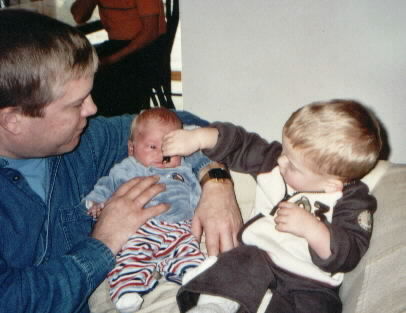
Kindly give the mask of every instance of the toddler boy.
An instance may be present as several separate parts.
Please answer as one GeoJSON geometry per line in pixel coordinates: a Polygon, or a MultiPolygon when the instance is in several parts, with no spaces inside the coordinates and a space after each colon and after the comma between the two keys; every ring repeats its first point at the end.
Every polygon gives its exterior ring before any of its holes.
{"type": "Polygon", "coordinates": [[[381,140],[378,122],[368,110],[358,102],[349,100],[333,100],[309,104],[294,112],[284,125],[281,143],[275,141],[269,143],[254,133],[248,133],[243,128],[223,123],[214,123],[210,127],[188,131],[174,131],[164,138],[163,151],[165,155],[186,155],[201,148],[209,158],[226,164],[233,170],[252,174],[257,181],[256,216],[249,221],[240,232],[240,246],[219,256],[217,260],[212,258],[195,270],[195,278],[187,277],[178,295],[178,302],[181,312],[257,312],[268,289],[272,291],[272,298],[266,308],[267,313],[341,312],[342,305],[338,295],[338,290],[343,278],[343,273],[350,271],[356,266],[368,248],[372,230],[372,215],[376,209],[376,201],[365,184],[359,180],[376,165],[381,148],[381,140]]]}

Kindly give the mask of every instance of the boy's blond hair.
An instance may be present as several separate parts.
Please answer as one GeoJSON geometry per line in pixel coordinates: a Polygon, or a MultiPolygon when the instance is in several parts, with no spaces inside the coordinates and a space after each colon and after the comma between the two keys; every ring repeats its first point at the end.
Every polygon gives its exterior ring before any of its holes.
{"type": "Polygon", "coordinates": [[[182,122],[175,112],[163,107],[159,107],[157,108],[153,108],[141,111],[141,113],[137,116],[136,116],[132,122],[131,127],[130,139],[133,139],[136,127],[142,123],[146,121],[150,121],[152,120],[166,124],[171,124],[180,129],[182,128],[182,122]]]}
{"type": "Polygon", "coordinates": [[[303,152],[307,164],[317,173],[337,176],[346,182],[363,177],[374,167],[379,157],[382,145],[379,123],[370,111],[357,101],[337,99],[325,102],[316,102],[305,106],[293,113],[284,126],[283,133],[289,141],[293,148],[303,152]]]}

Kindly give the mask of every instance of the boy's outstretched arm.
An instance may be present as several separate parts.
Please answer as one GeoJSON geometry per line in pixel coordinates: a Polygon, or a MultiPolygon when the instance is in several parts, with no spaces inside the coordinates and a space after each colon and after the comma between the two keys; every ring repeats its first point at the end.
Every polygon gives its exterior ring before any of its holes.
{"type": "Polygon", "coordinates": [[[183,156],[189,155],[199,150],[206,149],[211,149],[216,145],[218,136],[218,131],[216,128],[204,127],[202,128],[198,128],[191,130],[182,129],[173,131],[164,137],[162,148],[163,155],[168,156],[180,155],[183,156]]]}
{"type": "MultiPolygon", "coordinates": [[[[216,255],[222,252],[229,250],[238,245],[237,236],[238,232],[242,225],[242,220],[240,210],[237,203],[231,178],[222,181],[208,180],[202,187],[202,194],[192,222],[192,231],[195,237],[199,240],[204,232],[207,250],[209,255],[216,255]]],[[[162,146],[164,156],[183,155],[181,156],[189,155],[199,150],[212,148],[217,144],[218,132],[217,128],[203,127],[190,130],[176,130],[165,136],[162,146]]],[[[217,168],[225,168],[225,166],[217,162],[213,162],[201,170],[199,174],[200,180],[210,169],[217,168]]]]}

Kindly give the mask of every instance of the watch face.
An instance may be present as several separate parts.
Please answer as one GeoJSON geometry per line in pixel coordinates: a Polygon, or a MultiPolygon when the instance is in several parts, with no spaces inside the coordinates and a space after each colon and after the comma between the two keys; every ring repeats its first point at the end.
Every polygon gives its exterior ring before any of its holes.
{"type": "Polygon", "coordinates": [[[225,179],[230,179],[231,177],[227,170],[219,168],[215,168],[210,170],[209,171],[210,178],[225,179]]]}

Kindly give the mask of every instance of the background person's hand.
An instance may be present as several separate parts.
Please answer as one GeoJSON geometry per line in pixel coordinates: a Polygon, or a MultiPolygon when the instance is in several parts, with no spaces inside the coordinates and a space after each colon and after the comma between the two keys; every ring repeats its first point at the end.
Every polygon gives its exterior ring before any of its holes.
{"type": "Polygon", "coordinates": [[[326,225],[315,216],[301,207],[291,202],[284,201],[279,204],[279,207],[276,213],[275,221],[276,225],[275,227],[278,231],[285,232],[304,238],[320,258],[326,259],[331,256],[330,241],[330,233],[326,225]]]}
{"type": "Polygon", "coordinates": [[[118,253],[125,242],[128,240],[129,236],[136,232],[140,226],[144,224],[149,219],[164,212],[169,208],[169,204],[161,204],[145,208],[143,207],[156,195],[165,190],[165,185],[157,184],[159,177],[155,176],[149,177],[141,177],[132,179],[121,186],[105,204],[92,233],[92,237],[96,238],[104,243],[111,249],[114,254],[118,253]]]}
{"type": "Polygon", "coordinates": [[[192,234],[200,241],[203,231],[205,234],[205,242],[209,256],[214,256],[238,246],[237,235],[242,225],[241,213],[236,200],[232,182],[228,181],[221,183],[212,181],[208,181],[204,184],[201,198],[192,221],[192,234]]]}

